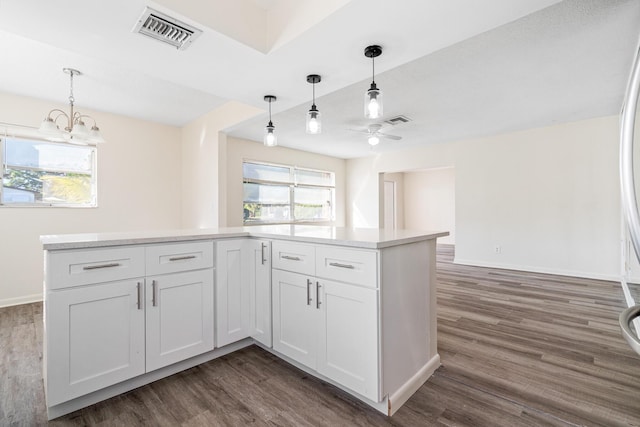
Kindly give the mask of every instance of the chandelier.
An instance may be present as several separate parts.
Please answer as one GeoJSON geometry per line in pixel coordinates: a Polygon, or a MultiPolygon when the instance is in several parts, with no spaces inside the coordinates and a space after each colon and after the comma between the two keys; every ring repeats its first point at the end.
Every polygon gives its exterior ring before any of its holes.
{"type": "Polygon", "coordinates": [[[83,74],[79,71],[71,68],[63,68],[63,72],[70,75],[70,92],[69,99],[70,111],[68,114],[60,109],[54,109],[49,112],[39,127],[39,131],[46,139],[54,141],[71,143],[81,145],[92,145],[105,142],[95,121],[91,116],[82,114],[78,111],[74,111],[73,77],[83,74]],[[94,122],[89,130],[84,122],[87,118],[94,122]],[[57,121],[64,117],[64,119],[61,124],[65,127],[61,130],[57,121]]]}

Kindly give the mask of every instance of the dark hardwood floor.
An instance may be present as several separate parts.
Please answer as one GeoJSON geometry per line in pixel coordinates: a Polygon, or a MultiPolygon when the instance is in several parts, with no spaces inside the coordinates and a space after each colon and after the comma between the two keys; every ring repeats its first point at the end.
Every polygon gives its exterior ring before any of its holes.
{"type": "MultiPolygon", "coordinates": [[[[624,305],[622,292],[618,283],[484,268],[452,265],[453,247],[440,246],[438,260],[438,342],[442,365],[430,379],[392,418],[385,417],[336,388],[307,375],[256,346],[250,347],[52,421],[52,425],[101,425],[232,426],[236,425],[303,426],[427,426],[432,425],[467,426],[630,426],[640,426],[640,358],[629,349],[618,330],[617,315],[624,305]]],[[[42,304],[29,304],[0,309],[0,426],[29,426],[47,424],[41,370],[42,304]]]]}

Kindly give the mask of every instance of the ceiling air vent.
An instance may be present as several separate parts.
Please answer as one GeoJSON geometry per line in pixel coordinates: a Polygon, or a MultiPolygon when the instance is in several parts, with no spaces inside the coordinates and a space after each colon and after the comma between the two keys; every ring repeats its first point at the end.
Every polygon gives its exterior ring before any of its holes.
{"type": "Polygon", "coordinates": [[[186,49],[203,31],[162,13],[148,7],[146,7],[141,16],[134,27],[133,32],[145,35],[170,45],[180,50],[186,49]]]}
{"type": "Polygon", "coordinates": [[[402,115],[401,115],[385,120],[385,123],[395,126],[396,125],[406,123],[412,120],[407,117],[402,115]]]}

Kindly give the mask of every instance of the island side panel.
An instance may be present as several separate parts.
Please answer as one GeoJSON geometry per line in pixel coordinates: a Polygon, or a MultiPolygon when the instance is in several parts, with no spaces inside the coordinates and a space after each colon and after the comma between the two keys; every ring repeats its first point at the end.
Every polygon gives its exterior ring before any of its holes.
{"type": "Polygon", "coordinates": [[[409,382],[415,381],[416,375],[437,361],[437,324],[436,301],[436,240],[432,239],[413,243],[384,248],[381,252],[381,297],[383,377],[383,395],[391,395],[407,387],[409,382]]]}

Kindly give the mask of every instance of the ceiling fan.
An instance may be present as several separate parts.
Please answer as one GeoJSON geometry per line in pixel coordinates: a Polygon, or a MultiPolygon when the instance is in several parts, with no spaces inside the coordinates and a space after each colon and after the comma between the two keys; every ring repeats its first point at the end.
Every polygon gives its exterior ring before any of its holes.
{"type": "Polygon", "coordinates": [[[369,124],[366,129],[363,130],[349,129],[355,132],[367,134],[368,135],[367,140],[370,145],[374,146],[378,144],[382,138],[393,140],[399,140],[403,138],[400,136],[388,134],[381,132],[382,124],[377,123],[369,124]]]}

